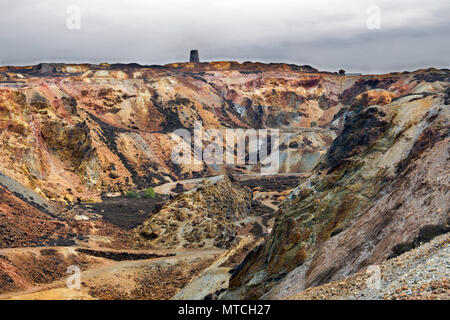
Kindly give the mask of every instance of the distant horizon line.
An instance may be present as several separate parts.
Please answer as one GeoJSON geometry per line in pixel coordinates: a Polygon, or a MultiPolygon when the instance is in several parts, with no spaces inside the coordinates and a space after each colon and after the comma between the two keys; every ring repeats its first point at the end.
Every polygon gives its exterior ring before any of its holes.
{"type": "MultiPolygon", "coordinates": [[[[193,62],[187,61],[175,61],[162,64],[144,64],[137,62],[108,62],[106,61],[97,63],[93,62],[56,62],[54,61],[50,62],[46,61],[42,62],[27,64],[0,64],[0,68],[10,67],[15,68],[19,68],[34,67],[45,64],[52,65],[91,65],[95,66],[110,65],[134,65],[142,67],[163,67],[175,64],[204,64],[224,62],[232,62],[240,64],[249,64],[276,65],[282,65],[302,67],[309,67],[317,70],[317,72],[324,73],[338,73],[341,68],[336,68],[335,71],[317,69],[317,68],[308,64],[300,64],[288,62],[268,62],[245,60],[246,61],[232,60],[210,60],[208,61],[193,62]]],[[[351,70],[345,70],[345,74],[349,75],[353,74],[358,75],[378,75],[394,73],[404,73],[406,72],[411,73],[423,70],[435,69],[444,71],[450,69],[433,66],[428,66],[424,67],[418,67],[418,69],[407,69],[402,71],[376,72],[371,72],[367,73],[363,72],[355,72],[351,70]]]]}

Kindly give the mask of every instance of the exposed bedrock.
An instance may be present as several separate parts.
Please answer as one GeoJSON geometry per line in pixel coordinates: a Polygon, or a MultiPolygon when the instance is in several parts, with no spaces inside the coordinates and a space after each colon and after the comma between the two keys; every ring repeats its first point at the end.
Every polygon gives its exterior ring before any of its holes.
{"type": "Polygon", "coordinates": [[[263,244],[248,255],[233,275],[226,298],[278,298],[296,293],[309,287],[318,285],[350,275],[367,266],[378,263],[396,254],[402,248],[417,242],[426,230],[440,230],[436,235],[449,229],[449,195],[450,179],[448,162],[450,109],[446,103],[448,83],[436,82],[418,85],[413,89],[415,93],[392,101],[383,105],[363,106],[347,112],[342,132],[333,142],[328,152],[311,177],[305,178],[282,205],[272,232],[263,244]]]}
{"type": "MultiPolygon", "coordinates": [[[[177,180],[231,173],[259,172],[259,166],[188,164],[175,164],[172,160],[172,150],[176,144],[171,135],[174,130],[185,128],[192,131],[195,122],[201,122],[205,130],[235,128],[250,129],[271,128],[280,129],[280,172],[308,172],[321,162],[333,140],[344,127],[345,119],[371,105],[386,105],[405,96],[417,99],[445,84],[448,74],[441,70],[421,70],[413,73],[350,77],[318,72],[311,67],[276,64],[224,62],[190,63],[146,67],[137,65],[72,65],[56,64],[33,67],[5,67],[0,70],[0,139],[2,144],[0,171],[48,199],[73,201],[99,201],[102,194],[113,192],[125,193],[130,190],[139,190],[177,180]]],[[[352,136],[344,148],[352,148],[366,139],[376,139],[384,128],[359,120],[365,129],[353,129],[373,132],[354,141],[352,136]]],[[[212,142],[210,136],[204,135],[203,140],[205,146],[212,142]]],[[[344,152],[337,147],[335,153],[344,152]]]]}

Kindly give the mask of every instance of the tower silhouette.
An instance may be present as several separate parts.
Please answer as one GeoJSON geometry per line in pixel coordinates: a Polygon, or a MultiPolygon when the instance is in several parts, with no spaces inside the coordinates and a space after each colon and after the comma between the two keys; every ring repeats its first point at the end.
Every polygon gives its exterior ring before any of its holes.
{"type": "Polygon", "coordinates": [[[198,50],[191,50],[190,53],[190,57],[189,62],[200,62],[199,58],[199,54],[198,50]]]}

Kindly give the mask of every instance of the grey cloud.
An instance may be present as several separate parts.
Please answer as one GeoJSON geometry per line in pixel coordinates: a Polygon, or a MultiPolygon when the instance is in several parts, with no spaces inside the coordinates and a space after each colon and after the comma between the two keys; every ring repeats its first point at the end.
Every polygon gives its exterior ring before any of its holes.
{"type": "Polygon", "coordinates": [[[105,0],[90,1],[84,0],[25,0],[17,1],[3,0],[0,4],[0,63],[17,65],[44,62],[136,62],[144,64],[162,64],[175,61],[185,61],[191,48],[199,49],[201,60],[224,60],[278,62],[309,64],[322,70],[335,70],[342,68],[356,72],[380,72],[409,70],[430,66],[448,68],[450,52],[450,24],[448,20],[450,5],[447,1],[430,0],[426,4],[421,1],[354,0],[338,1],[326,0],[314,1],[262,0],[258,1],[216,0],[121,1],[105,0]],[[366,25],[367,14],[366,10],[369,5],[378,5],[382,11],[382,30],[367,30],[366,25]],[[66,29],[67,9],[68,5],[79,5],[82,11],[81,30],[70,30],[66,29]]]}

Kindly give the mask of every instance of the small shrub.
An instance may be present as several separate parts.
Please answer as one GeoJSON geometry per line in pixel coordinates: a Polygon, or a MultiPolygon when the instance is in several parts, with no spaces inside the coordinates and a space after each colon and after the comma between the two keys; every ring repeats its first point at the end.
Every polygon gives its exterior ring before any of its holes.
{"type": "Polygon", "coordinates": [[[131,190],[127,192],[126,196],[129,198],[138,198],[139,196],[137,192],[132,190],[131,190]]]}
{"type": "Polygon", "coordinates": [[[145,190],[144,189],[143,196],[144,198],[149,199],[149,198],[154,199],[156,196],[156,194],[153,188],[151,187],[150,187],[145,190]]]}

